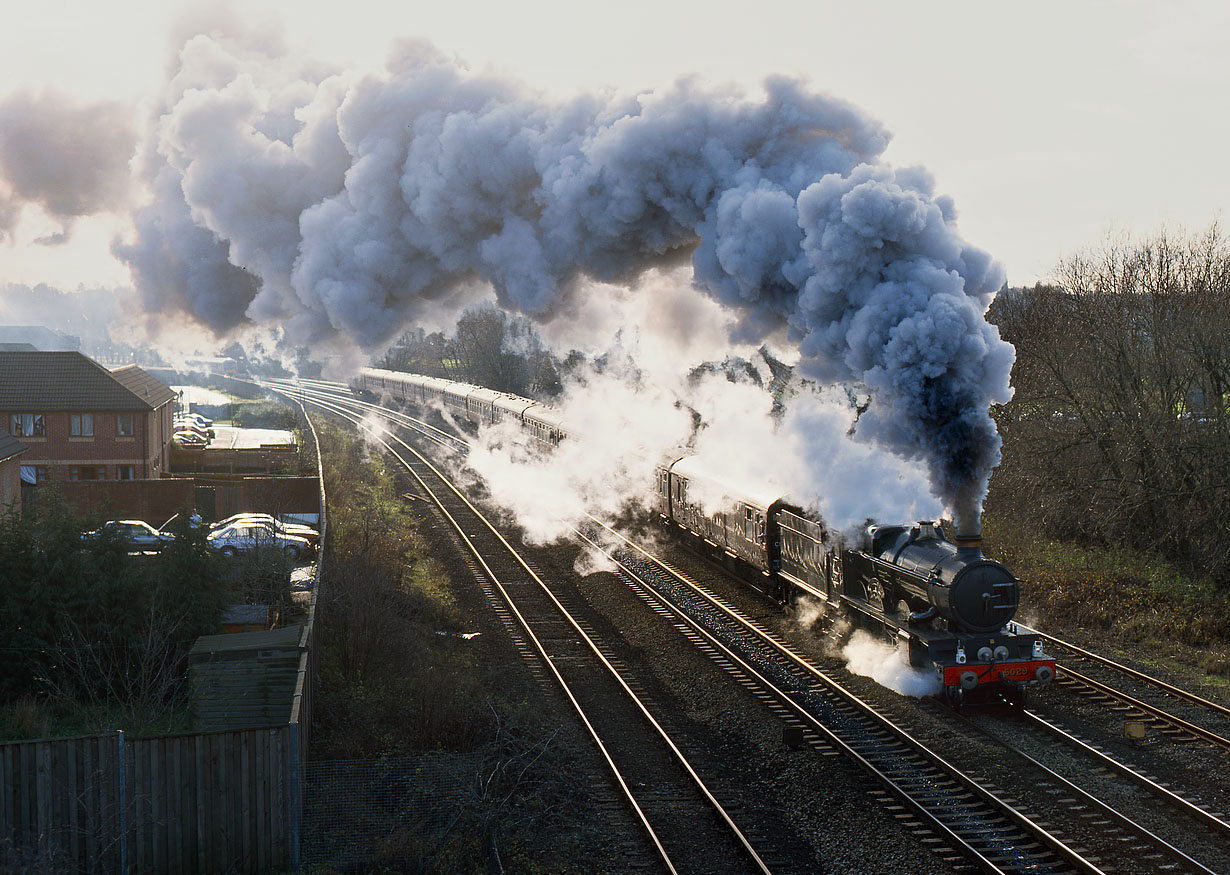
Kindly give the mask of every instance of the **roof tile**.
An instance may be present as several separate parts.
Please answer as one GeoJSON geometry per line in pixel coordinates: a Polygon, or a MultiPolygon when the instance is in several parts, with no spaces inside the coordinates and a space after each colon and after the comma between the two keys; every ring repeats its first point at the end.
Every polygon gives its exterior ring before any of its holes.
{"type": "Polygon", "coordinates": [[[72,351],[16,351],[0,350],[0,410],[18,411],[81,410],[152,410],[175,397],[170,388],[135,366],[126,366],[113,373],[80,352],[72,351]]]}
{"type": "Polygon", "coordinates": [[[7,434],[0,434],[0,461],[4,461],[20,454],[28,450],[28,447],[17,439],[7,434]]]}

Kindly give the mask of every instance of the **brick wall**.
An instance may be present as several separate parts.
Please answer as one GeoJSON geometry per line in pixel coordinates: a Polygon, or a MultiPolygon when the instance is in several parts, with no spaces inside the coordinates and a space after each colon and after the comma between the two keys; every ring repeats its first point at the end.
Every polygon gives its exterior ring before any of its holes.
{"type": "Polygon", "coordinates": [[[139,519],[158,527],[181,509],[191,509],[195,504],[195,491],[191,481],[163,480],[109,481],[90,481],[58,483],[57,487],[64,502],[79,516],[84,518],[139,519]]]}
{"type": "Polygon", "coordinates": [[[275,476],[228,477],[223,476],[174,476],[156,480],[59,483],[61,497],[79,516],[115,519],[140,519],[158,527],[180,510],[196,507],[207,520],[221,519],[239,512],[260,512],[274,514],[316,514],[319,510],[319,483],[317,477],[275,476]]]}

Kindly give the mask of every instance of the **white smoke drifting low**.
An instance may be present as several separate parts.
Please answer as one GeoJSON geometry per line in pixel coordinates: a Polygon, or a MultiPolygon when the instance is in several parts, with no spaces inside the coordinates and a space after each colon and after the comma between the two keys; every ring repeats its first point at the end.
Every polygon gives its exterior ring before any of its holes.
{"type": "MultiPolygon", "coordinates": [[[[551,102],[507,80],[472,74],[425,43],[402,43],[382,74],[358,77],[266,48],[279,42],[217,27],[184,41],[143,145],[141,169],[156,199],[137,216],[137,238],[114,251],[128,263],[151,311],[185,312],[220,333],[249,321],[280,323],[288,343],[380,348],[420,314],[487,282],[502,306],[547,324],[592,310],[585,298],[642,282],[647,272],[691,262],[691,286],[727,308],[733,338],[751,343],[788,336],[804,377],[859,385],[872,402],[857,424],[858,435],[926,469],[932,489],[972,525],[1000,449],[988,405],[1008,399],[1012,350],[982,317],[1003,275],[987,255],[960,240],[952,204],[920,169],[893,169],[879,160],[889,138],[883,127],[848,104],[785,78],[769,79],[759,99],[685,82],[638,96],[584,95],[566,102],[551,102]]],[[[688,309],[664,310],[676,322],[688,309]]]]}
{"type": "Polygon", "coordinates": [[[934,674],[911,667],[894,647],[862,630],[856,630],[841,653],[847,659],[847,667],[852,673],[871,678],[881,685],[904,695],[918,697],[938,694],[943,686],[934,674]]]}

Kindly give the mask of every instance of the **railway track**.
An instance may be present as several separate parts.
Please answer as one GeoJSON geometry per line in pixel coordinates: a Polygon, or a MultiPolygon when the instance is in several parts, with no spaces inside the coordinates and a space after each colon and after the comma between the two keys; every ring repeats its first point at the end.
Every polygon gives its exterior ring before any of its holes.
{"type": "Polygon", "coordinates": [[[1175,686],[1141,671],[1046,633],[1021,625],[1022,629],[1041,638],[1067,654],[1063,662],[1057,662],[1057,683],[1115,711],[1122,719],[1138,721],[1165,734],[1175,741],[1202,741],[1230,752],[1230,708],[1175,686]]]}
{"type": "MultiPolygon", "coordinates": [[[[971,772],[962,776],[952,763],[934,756],[930,750],[921,748],[943,776],[924,780],[929,792],[937,783],[946,781],[977,788],[987,805],[980,817],[993,823],[997,815],[1017,819],[1027,837],[1017,836],[1014,841],[1038,845],[1055,842],[1065,845],[1060,853],[1075,871],[1176,872],[1209,873],[1214,871],[1117,809],[1097,799],[1009,743],[1002,744],[1030,769],[1029,786],[1014,786],[1011,792],[990,784],[993,779],[998,785],[1004,778],[1001,760],[992,775],[971,772]],[[1061,836],[1057,829],[1046,827],[1045,822],[1071,824],[1061,836]],[[1039,812],[1032,821],[1030,811],[1039,812]]],[[[793,652],[783,641],[727,606],[715,604],[715,609],[734,618],[743,631],[758,638],[764,646],[810,679],[821,679],[834,690],[842,691],[848,704],[886,720],[886,714],[864,704],[819,668],[793,652]]],[[[1014,860],[994,852],[989,863],[1003,866],[1008,871],[1043,871],[1055,862],[1043,862],[1022,857],[1014,860]]],[[[666,572],[705,601],[715,598],[712,594],[671,568],[666,572]]],[[[905,721],[885,728],[913,748],[913,731],[905,721]]],[[[952,714],[938,705],[932,709],[939,724],[952,714]]],[[[887,789],[898,798],[911,791],[908,781],[901,787],[887,789]]],[[[974,827],[969,844],[976,846],[987,838],[974,827]]],[[[748,660],[757,666],[767,664],[767,657],[753,653],[748,660]]],[[[919,802],[934,806],[934,798],[925,795],[919,802]]],[[[960,828],[971,829],[969,820],[958,820],[960,828]]],[[[968,801],[963,816],[971,812],[968,801]]],[[[986,868],[987,860],[977,864],[986,868]]],[[[730,661],[728,652],[721,657],[730,661]]]]}
{"type": "Polygon", "coordinates": [[[533,652],[577,714],[644,832],[653,853],[668,872],[738,873],[782,871],[791,868],[783,859],[772,869],[690,763],[686,755],[624,676],[609,646],[603,644],[592,627],[554,593],[552,587],[481,512],[426,458],[395,434],[382,433],[340,404],[306,394],[296,397],[368,429],[391,456],[410,473],[426,497],[431,500],[465,546],[481,578],[516,622],[516,633],[533,652]]]}
{"type": "MultiPolygon", "coordinates": [[[[638,585],[657,611],[671,610],[696,645],[727,666],[794,728],[826,753],[841,752],[857,762],[885,787],[884,799],[897,816],[944,843],[972,865],[986,872],[1037,872],[1166,871],[1207,873],[1212,871],[1136,823],[1038,764],[1034,766],[1048,775],[1036,788],[1060,805],[1044,808],[1055,821],[1064,804],[1071,807],[1069,821],[1095,828],[1080,832],[1102,838],[1110,849],[1130,849],[1133,865],[1099,866],[1098,857],[1038,823],[980,775],[963,775],[911,740],[908,729],[897,728],[829,678],[817,685],[817,667],[807,666],[764,630],[756,631],[763,651],[739,654],[696,621],[691,610],[667,600],[659,589],[641,579],[638,585]],[[776,672],[762,673],[758,668],[779,659],[776,672]]],[[[333,405],[379,414],[454,450],[461,441],[451,436],[442,437],[409,416],[354,399],[346,388],[335,385],[316,389],[333,397],[333,405]]],[[[1211,818],[1209,827],[1225,828],[1223,821],[1187,801],[1197,817],[1211,818]]],[[[711,607],[692,605],[702,615],[716,606],[711,595],[692,590],[711,607]]],[[[743,637],[753,638],[750,626],[743,625],[743,637]]],[[[1029,761],[1028,754],[1016,750],[1017,757],[1029,761]]],[[[624,567],[624,573],[636,577],[634,570],[624,567]]],[[[464,537],[464,524],[456,529],[464,537]]]]}

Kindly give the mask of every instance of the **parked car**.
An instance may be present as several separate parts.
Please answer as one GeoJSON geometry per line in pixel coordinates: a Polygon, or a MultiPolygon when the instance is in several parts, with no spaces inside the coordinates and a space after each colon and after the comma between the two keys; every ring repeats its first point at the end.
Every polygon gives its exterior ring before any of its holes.
{"type": "Polygon", "coordinates": [[[211,426],[203,424],[199,420],[180,418],[176,417],[173,421],[173,425],[176,430],[187,430],[197,432],[203,436],[214,438],[215,434],[211,426]]]}
{"type": "Polygon", "coordinates": [[[173,439],[182,446],[187,447],[202,448],[208,445],[209,439],[190,431],[176,431],[173,436],[173,439]]]}
{"type": "Polygon", "coordinates": [[[286,523],[269,514],[254,512],[243,512],[231,516],[212,525],[211,529],[218,529],[225,526],[245,521],[258,522],[274,526],[280,533],[306,539],[314,550],[319,547],[320,536],[317,530],[309,526],[292,523],[286,523]]]}
{"type": "Polygon", "coordinates": [[[199,436],[207,440],[212,437],[211,432],[193,423],[187,422],[175,422],[174,427],[176,432],[190,432],[199,436]]]}
{"type": "Polygon", "coordinates": [[[154,528],[141,520],[114,520],[103,523],[99,529],[82,533],[83,540],[96,540],[102,537],[104,531],[126,542],[130,548],[130,552],[159,552],[175,539],[173,535],[154,528]]]}
{"type": "Polygon", "coordinates": [[[209,429],[213,424],[212,420],[197,413],[191,412],[182,412],[175,415],[175,420],[178,421],[190,422],[204,429],[209,429]]]}
{"type": "Polygon", "coordinates": [[[241,553],[256,552],[277,550],[293,560],[309,555],[312,548],[306,539],[279,532],[276,527],[265,522],[241,520],[215,529],[206,537],[208,545],[225,556],[235,556],[241,553]]]}

